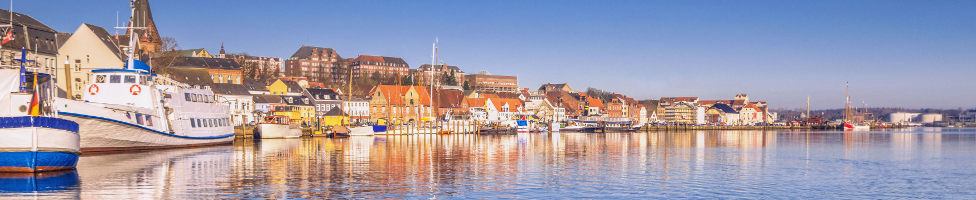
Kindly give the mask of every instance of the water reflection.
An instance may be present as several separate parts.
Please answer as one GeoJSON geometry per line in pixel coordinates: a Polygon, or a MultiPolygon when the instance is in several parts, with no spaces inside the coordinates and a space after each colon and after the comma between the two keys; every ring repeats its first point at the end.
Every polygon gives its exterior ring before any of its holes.
{"type": "Polygon", "coordinates": [[[544,198],[561,197],[584,198],[736,198],[747,197],[802,198],[826,197],[843,198],[924,198],[971,197],[976,186],[969,184],[976,179],[975,161],[970,155],[976,148],[976,134],[971,130],[943,130],[919,129],[864,133],[789,131],[705,131],[595,134],[575,133],[496,135],[425,135],[291,139],[252,141],[237,141],[233,146],[227,146],[82,157],[77,174],[82,184],[51,194],[59,197],[95,199],[138,198],[184,199],[189,198],[418,198],[441,197],[468,198],[544,198]]]}

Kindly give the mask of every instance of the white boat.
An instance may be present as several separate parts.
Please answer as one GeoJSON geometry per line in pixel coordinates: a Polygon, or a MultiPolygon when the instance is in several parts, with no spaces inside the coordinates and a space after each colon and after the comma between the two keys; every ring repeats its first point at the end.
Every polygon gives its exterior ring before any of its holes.
{"type": "Polygon", "coordinates": [[[289,118],[282,116],[269,116],[262,122],[257,125],[258,131],[257,131],[261,139],[268,139],[291,138],[296,138],[301,137],[302,133],[301,129],[293,124],[289,124],[289,118]]]}
{"type": "MultiPolygon", "coordinates": [[[[84,87],[88,89],[83,95],[81,100],[57,99],[54,107],[61,117],[77,122],[80,126],[81,144],[81,152],[129,150],[134,149],[172,148],[177,147],[232,143],[235,134],[228,106],[218,102],[214,92],[206,86],[193,86],[151,73],[148,65],[140,61],[134,60],[134,48],[129,48],[127,54],[129,58],[125,67],[121,69],[108,69],[92,70],[91,84],[84,87]]],[[[129,46],[135,46],[137,35],[130,36],[129,46]]]]}
{"type": "Polygon", "coordinates": [[[373,127],[371,126],[359,126],[357,127],[349,127],[349,131],[348,135],[351,136],[373,136],[374,134],[373,127]]]}
{"type": "Polygon", "coordinates": [[[560,123],[555,120],[552,120],[550,123],[550,132],[560,132],[560,123]]]}
{"type": "Polygon", "coordinates": [[[41,172],[72,169],[76,166],[80,153],[78,129],[78,123],[56,117],[53,113],[41,108],[49,105],[53,93],[51,77],[45,74],[22,71],[22,67],[0,66],[0,139],[0,172],[41,172]]]}

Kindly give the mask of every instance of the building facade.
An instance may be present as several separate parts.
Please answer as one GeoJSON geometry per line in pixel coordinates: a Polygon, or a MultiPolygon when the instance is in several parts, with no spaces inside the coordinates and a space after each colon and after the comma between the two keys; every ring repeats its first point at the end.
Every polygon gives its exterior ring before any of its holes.
{"type": "Polygon", "coordinates": [[[466,78],[467,85],[469,85],[470,89],[475,90],[481,92],[495,92],[518,93],[518,78],[515,76],[489,75],[487,74],[475,74],[473,75],[467,75],[466,78]]]}
{"type": "Polygon", "coordinates": [[[388,77],[397,76],[401,77],[409,75],[410,69],[408,64],[401,58],[381,56],[361,55],[356,58],[348,59],[348,65],[352,72],[353,79],[364,78],[381,78],[372,76],[377,75],[383,77],[388,77]]]}
{"type": "Polygon", "coordinates": [[[112,37],[104,28],[88,24],[83,24],[60,46],[58,58],[66,64],[55,73],[58,78],[58,87],[65,91],[67,97],[73,99],[80,99],[83,93],[91,83],[91,70],[100,69],[122,69],[126,63],[127,58],[120,47],[112,37]]]}
{"type": "Polygon", "coordinates": [[[434,85],[447,85],[460,86],[464,84],[465,78],[465,74],[459,67],[443,64],[433,66],[430,64],[424,64],[419,67],[417,71],[422,72],[419,75],[420,82],[419,80],[420,85],[430,85],[430,77],[434,77],[434,85]],[[453,75],[453,79],[457,82],[453,84],[446,83],[442,80],[445,75],[449,76],[453,75]]]}
{"type": "Polygon", "coordinates": [[[302,46],[290,57],[284,61],[285,71],[285,76],[290,76],[307,77],[311,82],[328,83],[346,83],[346,70],[347,66],[344,59],[334,50],[330,48],[307,46],[302,46]]]}

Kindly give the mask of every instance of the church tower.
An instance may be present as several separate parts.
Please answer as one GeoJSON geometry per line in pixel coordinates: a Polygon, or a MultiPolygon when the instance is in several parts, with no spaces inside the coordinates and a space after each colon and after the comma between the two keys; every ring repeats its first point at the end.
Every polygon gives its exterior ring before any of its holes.
{"type": "Polygon", "coordinates": [[[161,51],[162,47],[162,41],[153,19],[148,0],[134,0],[133,4],[134,8],[134,17],[130,18],[129,25],[133,27],[146,27],[146,29],[127,29],[126,36],[132,36],[131,32],[134,31],[138,34],[137,55],[144,56],[150,56],[155,53],[161,51]]]}

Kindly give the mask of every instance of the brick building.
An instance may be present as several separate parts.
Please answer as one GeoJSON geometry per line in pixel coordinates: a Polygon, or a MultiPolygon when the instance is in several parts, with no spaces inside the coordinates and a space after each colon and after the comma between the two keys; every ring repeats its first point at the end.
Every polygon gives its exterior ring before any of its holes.
{"type": "Polygon", "coordinates": [[[390,76],[397,75],[402,77],[408,75],[410,71],[409,65],[401,58],[380,56],[361,55],[356,58],[347,59],[349,68],[351,69],[353,78],[370,77],[375,74],[383,76],[390,76]]]}
{"type": "Polygon", "coordinates": [[[331,48],[327,48],[308,46],[302,46],[290,57],[284,61],[285,69],[285,76],[294,76],[307,77],[311,82],[330,83],[345,83],[346,78],[346,64],[344,59],[340,57],[336,51],[331,48]]]}
{"type": "Polygon", "coordinates": [[[466,80],[471,89],[481,92],[501,92],[518,93],[518,80],[516,76],[491,75],[484,73],[480,74],[466,75],[466,80]]]}
{"type": "Polygon", "coordinates": [[[443,78],[446,73],[448,76],[453,75],[457,83],[453,85],[460,86],[464,84],[465,78],[465,74],[459,67],[443,64],[433,66],[429,64],[423,64],[417,69],[421,72],[419,79],[420,79],[419,83],[422,85],[430,85],[430,79],[432,72],[435,81],[434,83],[438,85],[452,85],[443,82],[442,78],[443,78]]]}

